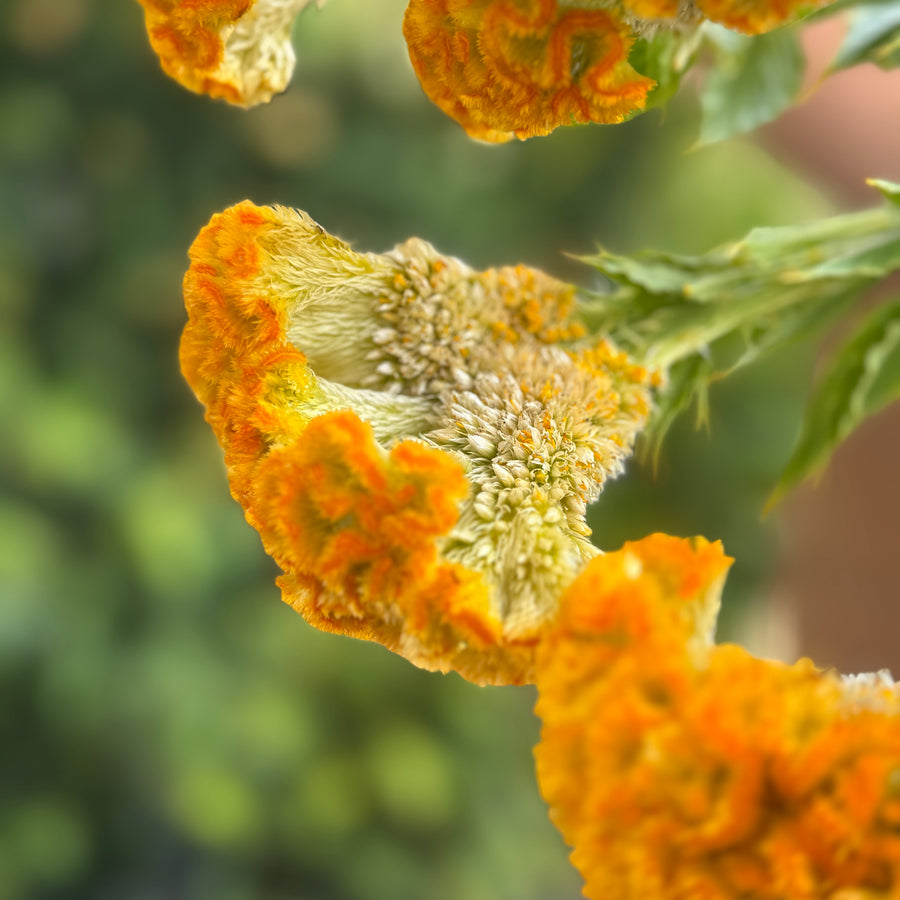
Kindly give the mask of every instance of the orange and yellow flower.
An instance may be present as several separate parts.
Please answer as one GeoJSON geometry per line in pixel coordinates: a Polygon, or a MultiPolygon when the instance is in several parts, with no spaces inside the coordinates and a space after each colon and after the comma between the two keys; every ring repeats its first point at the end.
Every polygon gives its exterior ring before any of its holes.
{"type": "Polygon", "coordinates": [[[900,691],[886,674],[848,679],[817,670],[807,659],[792,666],[760,660],[734,645],[713,645],[711,637],[719,588],[729,561],[718,546],[656,535],[592,561],[563,597],[559,614],[537,651],[536,671],[543,736],[536,752],[539,781],[554,821],[573,850],[572,861],[585,878],[585,895],[596,900],[655,900],[659,898],[867,898],[896,896],[900,882],[900,691]]]}
{"type": "Polygon", "coordinates": [[[182,368],[223,448],[233,494],[285,573],[280,581],[284,599],[316,626],[379,641],[425,668],[458,671],[477,682],[514,683],[531,680],[535,644],[555,612],[560,594],[597,550],[590,544],[584,509],[620,470],[649,411],[651,375],[609,344],[588,341],[573,314],[574,289],[525,266],[476,272],[415,238],[382,255],[356,253],[299,212],[244,203],[214,217],[194,242],[184,287],[189,320],[182,342],[182,368]]]}
{"type": "Polygon", "coordinates": [[[243,106],[251,106],[267,101],[287,87],[294,69],[295,59],[290,32],[294,19],[312,0],[137,0],[144,7],[146,24],[151,44],[167,74],[188,89],[243,106]]]}
{"type": "Polygon", "coordinates": [[[410,0],[403,25],[412,64],[429,99],[461,124],[472,137],[494,142],[547,134],[559,126],[576,123],[618,123],[643,109],[655,82],[633,68],[628,59],[634,41],[663,29],[682,31],[694,29],[704,18],[752,35],[771,30],[801,12],[822,4],[827,0],[607,0],[568,2],[563,0],[410,0]]]}

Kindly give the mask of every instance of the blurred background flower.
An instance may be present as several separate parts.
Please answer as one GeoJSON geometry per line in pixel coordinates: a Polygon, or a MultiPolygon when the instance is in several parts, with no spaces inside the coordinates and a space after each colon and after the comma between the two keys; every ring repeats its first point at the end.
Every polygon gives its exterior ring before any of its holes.
{"type": "MultiPolygon", "coordinates": [[[[544,900],[576,897],[581,887],[535,789],[531,748],[538,736],[530,689],[484,689],[417,670],[380,648],[316,632],[279,601],[272,565],[228,493],[221,455],[177,366],[177,344],[185,319],[180,285],[190,241],[212,213],[246,197],[302,207],[335,234],[373,251],[418,234],[479,268],[523,261],[569,280],[589,283],[591,272],[562,254],[591,252],[595,239],[624,252],[648,245],[697,252],[761,223],[781,224],[828,212],[833,205],[755,145],[731,141],[686,153],[695,138],[697,113],[689,98],[621,127],[566,128],[541,141],[497,148],[474,144],[420,93],[399,28],[405,2],[332,0],[322,13],[306,9],[295,32],[301,67],[288,93],[246,114],[188,93],[163,76],[147,42],[139,4],[96,0],[8,0],[0,9],[0,463],[4,488],[0,505],[0,898],[184,898],[188,900],[544,900]]],[[[808,351],[797,347],[713,388],[710,437],[681,421],[668,441],[657,473],[638,465],[606,491],[591,516],[598,543],[608,548],[655,530],[721,538],[736,563],[724,599],[725,635],[731,637],[771,593],[778,551],[777,521],[760,522],[760,510],[795,436],[809,369],[808,351]]],[[[851,139],[833,109],[803,129],[823,142],[851,139]]],[[[839,562],[859,593],[893,599],[886,585],[866,587],[849,551],[839,562]]],[[[838,489],[833,504],[812,518],[840,524],[842,503],[863,503],[855,487],[838,489]]],[[[862,447],[882,416],[846,448],[864,457],[850,471],[876,478],[862,447]]],[[[865,531],[891,539],[891,520],[866,513],[865,531]]],[[[864,163],[851,176],[899,177],[864,163]]],[[[886,652],[869,656],[865,669],[892,663],[886,652]]],[[[875,494],[894,489],[882,475],[875,494]]],[[[788,589],[802,597],[802,578],[788,589]]]]}

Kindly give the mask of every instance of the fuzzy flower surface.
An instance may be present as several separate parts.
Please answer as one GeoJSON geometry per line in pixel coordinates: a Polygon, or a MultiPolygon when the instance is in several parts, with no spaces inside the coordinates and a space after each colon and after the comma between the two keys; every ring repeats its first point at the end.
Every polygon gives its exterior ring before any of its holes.
{"type": "Polygon", "coordinates": [[[314,1],[320,6],[323,0],[137,0],[144,8],[146,25],[151,44],[165,72],[189,90],[225,100],[236,105],[251,106],[268,101],[288,86],[295,64],[295,56],[291,40],[291,27],[300,11],[314,1]]]}
{"type": "Polygon", "coordinates": [[[543,738],[535,751],[539,781],[553,820],[573,849],[572,860],[585,879],[584,895],[595,900],[661,900],[665,898],[829,898],[835,900],[897,896],[900,881],[900,691],[886,673],[848,678],[819,670],[807,659],[791,665],[757,659],[738,646],[711,643],[720,586],[729,562],[718,545],[655,535],[593,560],[563,596],[559,615],[537,652],[536,673],[543,738]]]}
{"type": "Polygon", "coordinates": [[[493,142],[544,135],[563,125],[578,123],[616,124],[643,109],[655,82],[634,69],[628,60],[634,41],[662,30],[689,31],[705,20],[749,34],[762,34],[827,1],[799,0],[594,0],[580,3],[561,0],[410,0],[403,25],[412,64],[427,96],[447,114],[458,121],[472,137],[493,142]]]}
{"type": "Polygon", "coordinates": [[[231,489],[284,573],[280,580],[284,599],[316,627],[380,642],[424,668],[457,671],[479,684],[531,681],[535,645],[556,611],[560,595],[595,554],[584,512],[609,479],[619,474],[649,411],[652,376],[608,343],[588,340],[573,315],[574,288],[523,266],[477,271],[414,238],[381,255],[356,252],[298,211],[243,203],[215,216],[195,239],[184,287],[189,319],[181,346],[181,364],[225,453],[231,489]]]}

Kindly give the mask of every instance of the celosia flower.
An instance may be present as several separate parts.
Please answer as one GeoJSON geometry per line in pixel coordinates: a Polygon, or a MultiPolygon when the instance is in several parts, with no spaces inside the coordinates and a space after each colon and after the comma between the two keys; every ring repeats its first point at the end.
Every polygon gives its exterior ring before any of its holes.
{"type": "Polygon", "coordinates": [[[287,87],[295,65],[295,56],[291,41],[291,27],[298,13],[314,0],[137,0],[144,8],[150,42],[167,74],[192,91],[222,98],[234,104],[250,106],[267,101],[287,87]]]}
{"type": "Polygon", "coordinates": [[[539,780],[554,821],[573,850],[572,861],[586,878],[585,895],[596,900],[654,900],[658,898],[857,898],[896,895],[900,881],[900,692],[886,674],[849,679],[818,670],[806,659],[792,666],[760,660],[734,645],[713,646],[710,638],[719,588],[728,562],[717,545],[688,542],[657,535],[592,561],[564,595],[559,616],[537,651],[536,674],[543,731],[536,753],[539,780]]]}
{"type": "Polygon", "coordinates": [[[556,609],[560,593],[595,553],[583,515],[609,478],[618,474],[648,413],[650,375],[607,343],[590,343],[572,316],[574,289],[524,266],[476,272],[415,238],[382,255],[356,253],[299,212],[244,203],[214,217],[194,242],[184,289],[190,319],[182,342],[182,367],[223,447],[233,493],[285,574],[280,580],[284,599],[316,626],[379,641],[427,669],[455,669],[478,683],[530,681],[535,643],[556,609]]]}
{"type": "Polygon", "coordinates": [[[654,81],[635,70],[627,61],[635,38],[649,36],[660,29],[686,30],[697,26],[704,18],[746,33],[759,34],[780,25],[799,12],[823,4],[824,0],[584,0],[580,3],[557,0],[410,0],[403,25],[412,64],[428,97],[463,126],[471,136],[492,142],[546,134],[561,125],[576,123],[617,123],[643,109],[654,81]]]}

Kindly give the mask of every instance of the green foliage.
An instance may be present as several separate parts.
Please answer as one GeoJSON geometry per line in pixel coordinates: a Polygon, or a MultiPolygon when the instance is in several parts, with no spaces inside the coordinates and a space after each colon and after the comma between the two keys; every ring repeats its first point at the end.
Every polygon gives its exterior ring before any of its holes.
{"type": "Polygon", "coordinates": [[[842,44],[831,66],[832,71],[837,71],[867,62],[873,63],[883,69],[891,69],[900,65],[900,3],[895,0],[882,0],[882,2],[860,3],[852,7],[850,26],[842,44]]]}
{"type": "Polygon", "coordinates": [[[775,503],[794,486],[821,471],[838,445],[869,417],[900,397],[900,300],[876,309],[852,338],[833,355],[827,370],[809,402],[798,443],[770,500],[770,505],[775,503]]]}
{"type": "Polygon", "coordinates": [[[629,63],[640,73],[656,81],[656,86],[648,96],[646,109],[663,106],[674,96],[678,89],[683,75],[694,63],[700,40],[699,32],[684,34],[673,31],[660,30],[648,38],[643,38],[636,41],[629,56],[629,63]]]}
{"type": "Polygon", "coordinates": [[[646,110],[663,106],[675,95],[685,74],[698,62],[705,70],[700,91],[702,115],[697,146],[706,145],[745,134],[778,118],[797,102],[807,64],[799,42],[803,27],[809,23],[848,11],[851,23],[840,49],[828,70],[830,74],[864,63],[872,63],[887,71],[900,65],[900,0],[836,0],[790,24],[761,35],[746,35],[707,21],[698,31],[683,33],[660,31],[651,38],[636,41],[629,60],[636,70],[654,79],[658,85],[649,96],[646,110]]]}
{"type": "Polygon", "coordinates": [[[715,63],[705,78],[701,96],[703,116],[698,143],[705,144],[727,139],[750,131],[777,118],[793,104],[801,86],[804,67],[804,58],[800,47],[796,28],[783,28],[758,37],[751,37],[709,24],[704,27],[708,45],[712,50],[715,63]]]}
{"type": "Polygon", "coordinates": [[[642,437],[644,452],[650,451],[655,464],[658,464],[664,438],[680,414],[689,408],[693,401],[697,404],[697,427],[707,425],[709,421],[709,408],[708,387],[714,373],[711,361],[700,353],[674,363],[668,375],[666,389],[660,392],[651,422],[642,437]]]}
{"type": "Polygon", "coordinates": [[[894,203],[900,205],[900,185],[880,179],[869,179],[867,183],[881,192],[885,198],[894,203]]]}
{"type": "MultiPolygon", "coordinates": [[[[618,285],[610,293],[593,295],[584,303],[583,316],[592,329],[610,335],[648,365],[669,373],[649,435],[656,449],[674,418],[696,395],[703,402],[707,385],[779,345],[813,334],[833,313],[857,298],[865,288],[900,268],[900,206],[896,203],[899,187],[888,182],[873,182],[888,201],[880,208],[787,227],[753,229],[745,239],[694,257],[646,250],[630,257],[602,250],[583,260],[618,285]]],[[[835,433],[841,440],[863,417],[858,412],[871,406],[854,398],[856,414],[843,416],[835,433]]],[[[817,450],[807,465],[815,465],[823,461],[817,450]]],[[[798,463],[797,472],[801,478],[806,469],[798,463]]]]}

